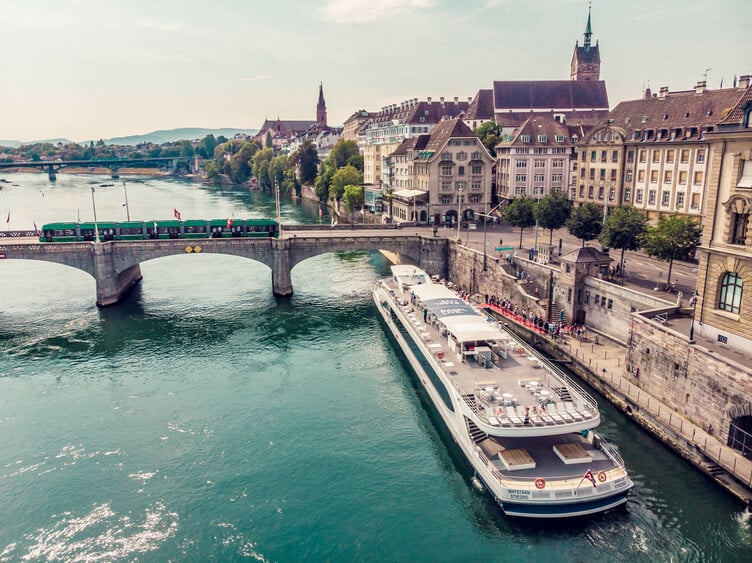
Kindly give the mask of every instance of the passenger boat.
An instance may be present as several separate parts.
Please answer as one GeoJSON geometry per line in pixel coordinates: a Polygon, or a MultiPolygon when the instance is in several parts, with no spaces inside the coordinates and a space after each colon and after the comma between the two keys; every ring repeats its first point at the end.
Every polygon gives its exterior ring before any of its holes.
{"type": "Polygon", "coordinates": [[[392,267],[392,277],[376,283],[373,293],[375,304],[386,325],[404,353],[435,407],[476,474],[507,515],[534,518],[565,518],[599,513],[624,504],[633,485],[620,455],[593,430],[601,423],[596,401],[557,365],[547,359],[500,324],[460,297],[444,284],[434,282],[427,273],[413,266],[397,265],[392,267]]]}

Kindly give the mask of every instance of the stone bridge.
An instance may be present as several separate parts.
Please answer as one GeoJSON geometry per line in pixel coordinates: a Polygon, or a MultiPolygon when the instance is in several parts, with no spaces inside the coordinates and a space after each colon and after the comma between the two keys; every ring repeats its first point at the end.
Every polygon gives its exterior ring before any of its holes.
{"type": "Polygon", "coordinates": [[[317,236],[309,234],[288,236],[276,239],[231,238],[223,239],[180,239],[67,243],[0,244],[0,259],[40,260],[62,264],[85,271],[95,278],[97,295],[96,302],[100,307],[117,303],[142,277],[139,263],[166,256],[182,254],[210,253],[235,255],[263,263],[271,269],[274,295],[285,296],[293,294],[291,271],[295,265],[310,257],[331,252],[359,250],[385,250],[397,254],[402,262],[414,264],[431,273],[447,276],[449,240],[445,239],[403,234],[392,232],[387,233],[330,234],[326,236],[317,236]]]}

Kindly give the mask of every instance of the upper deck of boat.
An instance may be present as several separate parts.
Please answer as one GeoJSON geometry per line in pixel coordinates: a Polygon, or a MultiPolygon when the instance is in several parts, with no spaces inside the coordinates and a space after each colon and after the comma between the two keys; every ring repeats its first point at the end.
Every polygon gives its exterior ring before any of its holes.
{"type": "MultiPolygon", "coordinates": [[[[394,280],[384,280],[395,310],[403,319],[403,323],[412,336],[436,361],[442,370],[474,409],[481,420],[491,426],[547,429],[550,434],[555,428],[563,432],[569,431],[569,425],[576,425],[580,428],[593,428],[600,422],[596,402],[562,373],[550,369],[540,355],[503,328],[493,319],[486,320],[497,329],[496,338],[458,347],[448,336],[447,329],[439,319],[432,319],[416,298],[411,302],[410,290],[401,291],[394,280]]],[[[484,312],[474,309],[480,318],[485,318],[484,312]]]]}

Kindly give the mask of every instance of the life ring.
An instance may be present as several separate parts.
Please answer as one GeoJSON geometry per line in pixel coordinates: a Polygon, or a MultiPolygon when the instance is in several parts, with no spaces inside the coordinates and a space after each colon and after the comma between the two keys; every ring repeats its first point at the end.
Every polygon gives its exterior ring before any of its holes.
{"type": "Polygon", "coordinates": [[[520,347],[517,350],[518,355],[524,355],[525,353],[525,352],[524,348],[520,347]]]}
{"type": "Polygon", "coordinates": [[[537,489],[541,489],[545,488],[546,484],[544,479],[542,478],[536,478],[534,484],[537,489]]]}
{"type": "Polygon", "coordinates": [[[602,483],[606,481],[607,480],[607,476],[605,472],[604,471],[600,471],[597,475],[597,480],[602,483]]]}

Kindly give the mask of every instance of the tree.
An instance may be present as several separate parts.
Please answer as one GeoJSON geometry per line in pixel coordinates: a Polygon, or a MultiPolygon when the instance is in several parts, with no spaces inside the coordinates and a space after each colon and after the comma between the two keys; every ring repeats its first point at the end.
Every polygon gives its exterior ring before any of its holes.
{"type": "Polygon", "coordinates": [[[272,185],[276,184],[281,187],[279,188],[284,190],[285,174],[288,167],[288,159],[287,155],[278,155],[271,160],[269,164],[269,174],[272,185]]]}
{"type": "Polygon", "coordinates": [[[205,162],[204,166],[204,170],[206,174],[208,182],[217,182],[220,178],[219,169],[214,161],[209,160],[205,162]]]}
{"type": "Polygon", "coordinates": [[[273,148],[264,148],[253,155],[251,162],[252,173],[256,178],[262,189],[271,189],[273,185],[269,170],[270,163],[274,156],[273,148]]]}
{"type": "Polygon", "coordinates": [[[206,159],[212,158],[214,154],[214,151],[218,143],[216,139],[213,134],[209,134],[204,137],[199,143],[197,150],[199,155],[206,159]]]}
{"type": "Polygon", "coordinates": [[[348,211],[352,212],[357,209],[362,209],[364,202],[364,191],[362,186],[358,185],[346,185],[344,188],[343,198],[348,211]]]}
{"type": "Polygon", "coordinates": [[[344,194],[344,189],[346,185],[360,185],[363,181],[362,174],[354,167],[349,165],[337,170],[332,176],[329,188],[329,195],[330,199],[341,199],[344,194]]]}
{"type": "MultiPolygon", "coordinates": [[[[348,162],[351,157],[360,155],[357,142],[341,139],[340,139],[332,149],[325,162],[329,162],[334,165],[335,169],[343,168],[348,165],[348,162]]],[[[357,170],[358,168],[354,161],[352,164],[357,170]]],[[[359,170],[362,170],[362,158],[361,163],[359,170]]]]}
{"type": "Polygon", "coordinates": [[[474,132],[479,137],[481,141],[494,158],[496,156],[496,147],[502,134],[500,126],[493,121],[487,121],[480,125],[474,132]]]}
{"type": "Polygon", "coordinates": [[[549,244],[552,244],[552,240],[553,230],[563,227],[566,223],[571,213],[572,207],[572,203],[566,196],[562,190],[554,190],[547,195],[540,199],[535,208],[535,218],[539,226],[549,230],[549,244]]]}
{"type": "Polygon", "coordinates": [[[244,141],[237,148],[237,152],[234,153],[230,160],[230,169],[229,176],[234,183],[242,183],[247,181],[251,175],[251,168],[250,163],[252,158],[257,154],[259,146],[257,142],[250,142],[244,141]]]}
{"type": "Polygon", "coordinates": [[[620,276],[623,278],[624,255],[626,250],[634,251],[640,248],[640,238],[646,230],[647,220],[644,213],[630,206],[624,206],[615,209],[605,220],[599,239],[603,246],[621,249],[621,255],[619,265],[620,276]]]}
{"type": "Polygon", "coordinates": [[[317,149],[310,139],[306,139],[296,151],[292,154],[290,159],[292,165],[296,165],[299,169],[299,178],[301,184],[309,184],[315,180],[318,172],[318,166],[320,162],[317,149]]]}
{"type": "Polygon", "coordinates": [[[272,132],[268,131],[266,132],[264,148],[273,148],[273,143],[271,133],[272,132]]]}
{"type": "Polygon", "coordinates": [[[535,225],[535,202],[525,197],[519,197],[514,199],[504,211],[504,218],[511,226],[520,228],[520,237],[519,248],[522,248],[522,238],[524,229],[535,225]]]}
{"type": "Polygon", "coordinates": [[[648,255],[669,263],[667,275],[667,288],[670,284],[671,276],[674,259],[685,259],[692,255],[700,242],[702,233],[702,225],[690,217],[676,214],[659,217],[656,227],[648,225],[640,240],[640,244],[648,255]]]}
{"type": "Polygon", "coordinates": [[[566,224],[570,233],[583,241],[582,246],[584,246],[586,241],[595,239],[600,235],[602,228],[602,219],[603,211],[601,207],[593,203],[588,202],[578,207],[574,208],[566,224]]]}

